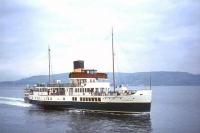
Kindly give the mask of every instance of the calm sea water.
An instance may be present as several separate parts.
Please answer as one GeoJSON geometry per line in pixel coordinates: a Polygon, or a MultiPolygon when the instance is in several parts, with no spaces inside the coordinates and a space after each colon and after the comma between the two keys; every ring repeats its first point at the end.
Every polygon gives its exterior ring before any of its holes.
{"type": "Polygon", "coordinates": [[[151,112],[150,114],[141,114],[127,115],[99,113],[86,112],[82,112],[77,110],[44,110],[37,107],[23,102],[23,91],[22,87],[0,87],[0,133],[33,133],[37,132],[50,133],[54,132],[59,133],[110,133],[114,132],[151,133],[200,133],[200,86],[180,86],[176,87],[168,86],[165,87],[161,86],[156,87],[152,87],[153,93],[153,98],[151,112]]]}

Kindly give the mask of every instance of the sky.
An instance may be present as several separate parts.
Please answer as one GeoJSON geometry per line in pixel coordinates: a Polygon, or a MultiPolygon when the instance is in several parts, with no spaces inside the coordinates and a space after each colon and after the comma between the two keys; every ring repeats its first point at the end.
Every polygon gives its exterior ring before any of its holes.
{"type": "Polygon", "coordinates": [[[39,75],[48,74],[48,45],[51,49],[51,69],[53,74],[60,73],[69,72],[73,70],[73,60],[84,60],[86,68],[96,69],[102,72],[108,72],[112,71],[112,57],[111,32],[113,27],[114,34],[115,68],[117,72],[172,71],[177,71],[188,72],[196,74],[200,74],[200,0],[83,0],[0,0],[0,81],[15,80],[35,75],[39,75]]]}

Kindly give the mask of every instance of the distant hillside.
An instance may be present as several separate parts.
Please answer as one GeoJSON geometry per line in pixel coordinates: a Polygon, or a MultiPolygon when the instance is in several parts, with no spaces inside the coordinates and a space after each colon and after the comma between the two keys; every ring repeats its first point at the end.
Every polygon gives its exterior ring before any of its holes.
{"type": "MultiPolygon", "coordinates": [[[[200,75],[195,75],[190,73],[184,72],[167,72],[162,71],[158,72],[151,72],[151,84],[154,86],[162,86],[160,85],[167,86],[185,86],[200,85],[200,75]]],[[[116,73],[116,82],[119,86],[119,84],[138,85],[149,85],[150,81],[150,73],[148,72],[139,72],[135,73],[116,73]]],[[[34,76],[22,79],[15,81],[0,82],[0,85],[22,85],[29,84],[44,83],[48,82],[48,75],[40,75],[38,76],[34,76]]],[[[56,74],[52,76],[52,79],[56,80],[60,80],[64,83],[68,82],[69,81],[68,77],[68,73],[62,73],[60,74],[56,74]]],[[[108,73],[109,80],[112,82],[112,73],[108,73]]]]}
{"type": "MultiPolygon", "coordinates": [[[[200,75],[195,75],[190,73],[184,72],[166,72],[160,71],[162,72],[151,72],[151,84],[154,86],[162,86],[160,85],[167,86],[185,86],[200,85],[200,75]]],[[[140,72],[136,73],[118,73],[116,74],[116,78],[118,82],[118,84],[122,84],[137,85],[149,85],[150,83],[150,73],[148,72],[140,72]]],[[[112,78],[111,75],[110,77],[112,78]]]]}

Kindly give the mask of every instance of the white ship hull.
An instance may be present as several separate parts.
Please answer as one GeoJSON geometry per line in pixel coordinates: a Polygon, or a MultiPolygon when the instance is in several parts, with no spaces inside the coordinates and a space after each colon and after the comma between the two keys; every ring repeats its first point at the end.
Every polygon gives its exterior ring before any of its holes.
{"type": "Polygon", "coordinates": [[[38,105],[42,107],[49,108],[72,108],[84,110],[102,111],[113,112],[125,112],[129,113],[140,112],[150,112],[151,104],[151,97],[152,91],[150,90],[139,90],[132,94],[126,95],[122,95],[110,96],[112,95],[106,96],[83,96],[85,95],[77,96],[64,96],[66,95],[60,96],[48,96],[42,95],[44,96],[38,95],[32,95],[25,97],[25,100],[30,103],[38,105]]]}

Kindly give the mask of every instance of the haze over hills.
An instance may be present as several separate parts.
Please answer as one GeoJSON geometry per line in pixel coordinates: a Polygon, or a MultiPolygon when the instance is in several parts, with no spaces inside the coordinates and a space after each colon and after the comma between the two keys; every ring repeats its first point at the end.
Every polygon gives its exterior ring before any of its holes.
{"type": "MultiPolygon", "coordinates": [[[[167,86],[191,86],[200,85],[200,74],[193,74],[185,72],[172,72],[160,71],[158,72],[151,72],[151,84],[154,86],[162,86],[160,85],[167,86]]],[[[116,73],[116,84],[118,85],[122,84],[135,85],[149,85],[150,83],[150,73],[148,72],[139,72],[135,73],[116,73]]],[[[48,75],[37,75],[39,76],[34,76],[18,80],[14,81],[12,81],[0,82],[0,85],[21,85],[43,83],[47,83],[48,81],[48,75]]],[[[62,73],[60,74],[56,74],[52,75],[52,79],[55,80],[60,80],[64,83],[70,82],[69,81],[68,76],[68,73],[62,73]]],[[[109,80],[112,82],[112,73],[108,73],[109,80]]]]}

